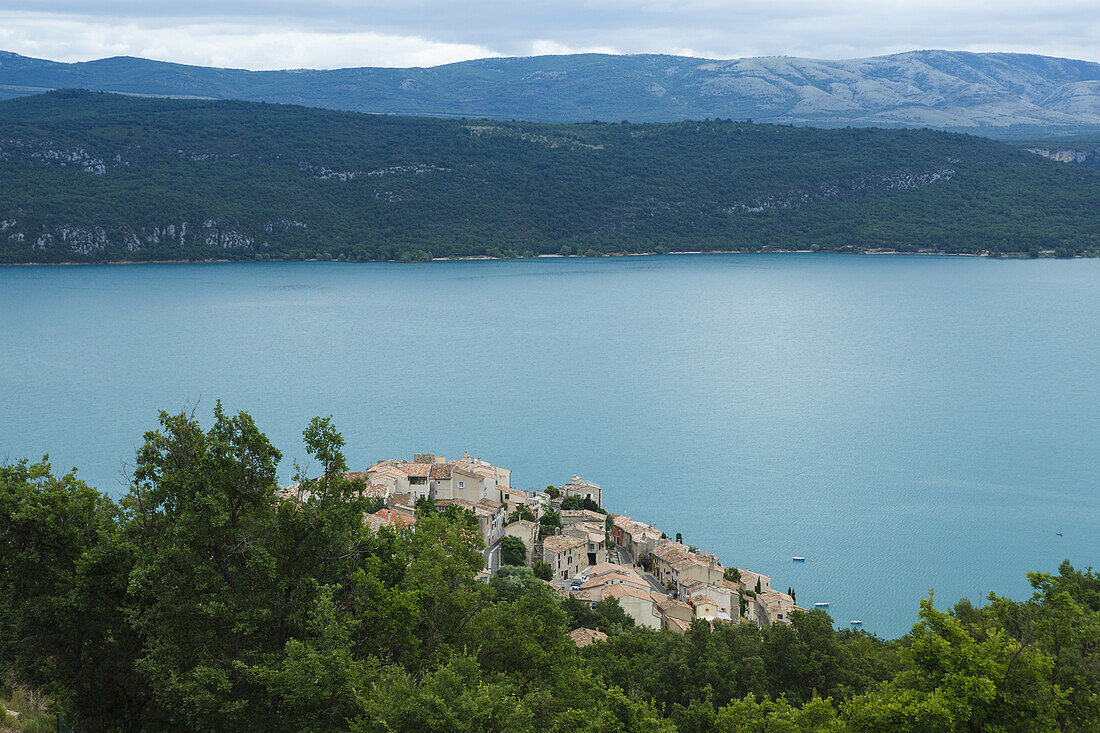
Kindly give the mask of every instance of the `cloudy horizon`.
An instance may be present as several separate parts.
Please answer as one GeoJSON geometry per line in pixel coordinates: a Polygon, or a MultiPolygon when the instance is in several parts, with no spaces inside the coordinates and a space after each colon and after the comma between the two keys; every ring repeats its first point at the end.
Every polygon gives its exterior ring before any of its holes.
{"type": "Polygon", "coordinates": [[[143,3],[136,0],[7,0],[0,14],[0,49],[29,56],[69,62],[125,55],[189,64],[250,69],[332,68],[366,66],[429,66],[487,57],[591,52],[614,53],[662,53],[724,59],[763,56],[796,56],[832,59],[864,57],[922,49],[1027,53],[1100,61],[1100,15],[1089,1],[1057,0],[1043,5],[1005,0],[992,17],[987,3],[970,0],[897,0],[888,5],[862,0],[836,0],[827,7],[809,0],[788,0],[763,7],[710,0],[685,0],[675,5],[654,0],[564,0],[532,3],[519,7],[503,0],[459,4],[450,0],[317,0],[307,5],[276,0],[211,1],[143,3]]]}

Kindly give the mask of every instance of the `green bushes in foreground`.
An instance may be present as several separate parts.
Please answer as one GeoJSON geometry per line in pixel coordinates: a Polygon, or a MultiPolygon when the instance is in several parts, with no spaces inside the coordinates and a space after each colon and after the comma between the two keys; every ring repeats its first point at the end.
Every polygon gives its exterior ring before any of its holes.
{"type": "Polygon", "coordinates": [[[245,412],[231,417],[219,405],[207,430],[191,416],[161,414],[158,429],[146,434],[127,495],[117,503],[70,475],[55,475],[46,461],[0,466],[0,671],[44,692],[77,730],[514,731],[1091,731],[1100,725],[1100,576],[1063,563],[1057,575],[1031,574],[1034,597],[1021,603],[992,595],[981,609],[964,600],[946,613],[924,600],[913,632],[893,642],[850,630],[836,631],[826,613],[794,613],[791,626],[694,625],[685,636],[635,627],[614,602],[591,609],[564,601],[529,571],[512,568],[485,586],[474,581],[483,559],[476,532],[456,517],[424,513],[410,531],[364,529],[357,483],[344,479],[343,441],[327,419],[315,419],[304,432],[305,443],[323,475],[303,481],[300,503],[276,494],[277,451],[245,412]],[[600,625],[611,638],[578,650],[566,631],[582,624],[600,625]]]}

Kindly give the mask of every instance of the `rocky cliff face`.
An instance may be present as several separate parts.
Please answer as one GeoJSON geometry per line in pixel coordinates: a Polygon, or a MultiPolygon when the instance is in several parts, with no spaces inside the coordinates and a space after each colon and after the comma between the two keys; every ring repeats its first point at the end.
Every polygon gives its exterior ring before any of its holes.
{"type": "Polygon", "coordinates": [[[1100,168],[1100,148],[1066,148],[1044,147],[1026,147],[1027,151],[1058,162],[1082,165],[1095,168],[1100,168]]]}
{"type": "Polygon", "coordinates": [[[304,233],[308,228],[305,224],[281,219],[266,224],[257,232],[252,232],[234,223],[217,219],[208,219],[195,226],[186,221],[145,228],[105,227],[82,224],[63,224],[27,222],[13,218],[0,221],[0,242],[20,243],[29,242],[34,250],[44,253],[81,258],[95,258],[109,248],[136,256],[149,247],[166,244],[176,245],[182,250],[190,245],[203,244],[208,250],[241,250],[251,252],[261,252],[269,246],[263,234],[296,230],[304,233]]]}

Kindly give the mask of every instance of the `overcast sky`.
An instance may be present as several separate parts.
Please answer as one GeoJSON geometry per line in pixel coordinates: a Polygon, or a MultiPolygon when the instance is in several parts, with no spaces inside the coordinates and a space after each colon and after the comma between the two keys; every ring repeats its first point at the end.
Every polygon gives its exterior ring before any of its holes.
{"type": "Polygon", "coordinates": [[[425,66],[490,56],[596,51],[618,53],[674,53],[716,58],[774,55],[849,58],[928,48],[959,50],[1028,52],[1100,61],[1100,0],[757,0],[751,3],[735,0],[368,0],[0,0],[0,49],[62,61],[80,61],[122,54],[186,63],[256,69],[367,66],[425,66]]]}

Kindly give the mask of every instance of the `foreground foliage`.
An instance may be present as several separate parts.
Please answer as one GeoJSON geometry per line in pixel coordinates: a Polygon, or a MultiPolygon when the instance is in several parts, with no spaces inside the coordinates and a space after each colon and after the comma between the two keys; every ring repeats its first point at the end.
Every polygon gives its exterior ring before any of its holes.
{"type": "Polygon", "coordinates": [[[913,632],[890,643],[862,632],[836,631],[826,613],[794,613],[791,626],[718,625],[713,630],[698,621],[684,636],[638,628],[614,601],[589,606],[562,599],[525,568],[507,568],[487,586],[474,581],[483,560],[476,532],[459,514],[420,513],[414,532],[384,528],[376,535],[363,527],[359,485],[344,478],[343,440],[327,419],[314,419],[303,436],[322,474],[302,481],[292,501],[276,493],[277,452],[247,414],[228,415],[218,406],[212,426],[204,431],[192,415],[161,415],[159,428],[145,435],[128,494],[118,504],[69,475],[55,475],[45,461],[0,467],[0,669],[43,691],[80,730],[527,731],[1095,731],[1100,722],[1100,576],[1063,564],[1058,575],[1032,574],[1033,598],[1022,603],[994,596],[981,609],[965,601],[946,613],[924,600],[913,632]],[[580,626],[598,626],[611,638],[578,650],[565,632],[580,626]]]}
{"type": "Polygon", "coordinates": [[[188,259],[318,259],[423,261],[434,257],[689,251],[864,250],[1086,254],[1100,253],[1100,175],[983,138],[925,130],[817,129],[723,121],[698,121],[664,124],[547,124],[389,117],[255,103],[151,99],[68,91],[0,102],[0,262],[37,262],[188,259]]]}

